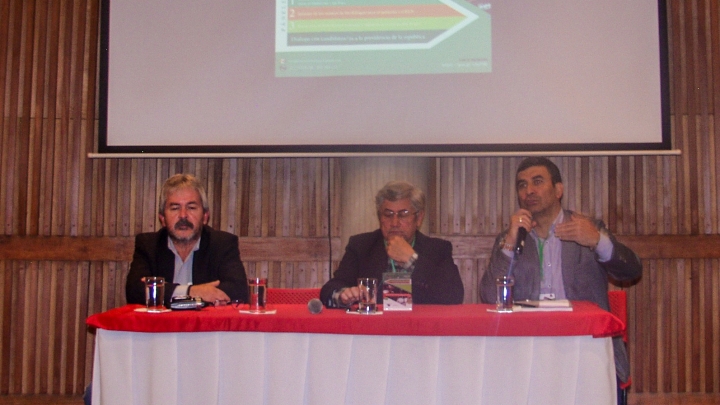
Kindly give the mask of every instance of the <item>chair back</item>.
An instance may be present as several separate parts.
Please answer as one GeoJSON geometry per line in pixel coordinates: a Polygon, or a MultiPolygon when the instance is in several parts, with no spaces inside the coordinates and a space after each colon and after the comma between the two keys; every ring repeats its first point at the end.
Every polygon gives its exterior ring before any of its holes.
{"type": "MultiPolygon", "coordinates": [[[[623,340],[627,345],[628,339],[627,310],[627,298],[625,290],[614,290],[608,292],[608,295],[610,312],[623,322],[626,325],[622,335],[623,340]]],[[[620,383],[619,387],[622,391],[622,398],[618,403],[622,405],[627,405],[627,391],[633,380],[629,379],[624,383],[620,383]]]]}
{"type": "Polygon", "coordinates": [[[625,329],[622,335],[623,341],[627,343],[628,339],[627,311],[627,301],[626,292],[622,290],[616,290],[614,291],[609,291],[608,294],[610,312],[622,321],[625,325],[625,329]]]}
{"type": "Polygon", "coordinates": [[[320,288],[300,288],[296,289],[288,288],[268,288],[267,293],[267,303],[272,304],[307,304],[312,298],[319,298],[320,288]]]}

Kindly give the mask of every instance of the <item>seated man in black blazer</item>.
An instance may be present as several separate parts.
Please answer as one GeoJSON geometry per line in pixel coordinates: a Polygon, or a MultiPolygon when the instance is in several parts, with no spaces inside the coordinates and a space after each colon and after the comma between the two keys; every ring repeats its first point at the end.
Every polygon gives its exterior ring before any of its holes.
{"type": "MultiPolygon", "coordinates": [[[[453,260],[451,243],[445,240],[429,237],[418,231],[424,219],[425,197],[421,190],[407,182],[395,181],[387,184],[377,193],[375,201],[380,227],[377,231],[351,236],[344,255],[333,277],[321,289],[320,298],[324,305],[330,308],[345,308],[360,300],[360,291],[357,286],[357,279],[370,277],[382,280],[383,272],[411,271],[413,304],[461,304],[464,298],[464,290],[458,269],[453,260]]],[[[382,302],[382,291],[378,291],[378,302],[382,302]]]]}
{"type": "Polygon", "coordinates": [[[198,297],[207,302],[238,300],[246,302],[248,293],[245,269],[241,261],[237,236],[226,232],[214,230],[207,225],[209,217],[209,209],[205,190],[194,176],[185,174],[176,174],[168,179],[162,187],[158,212],[159,219],[163,228],[156,232],[143,233],[136,236],[135,250],[126,283],[126,298],[128,303],[145,304],[144,277],[160,276],[165,278],[165,306],[169,305],[171,297],[186,295],[198,297]]]}

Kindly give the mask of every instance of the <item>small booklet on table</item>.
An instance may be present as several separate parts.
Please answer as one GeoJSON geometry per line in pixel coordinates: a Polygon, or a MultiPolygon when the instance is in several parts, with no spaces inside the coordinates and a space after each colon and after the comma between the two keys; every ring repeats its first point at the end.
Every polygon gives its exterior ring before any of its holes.
{"type": "Polygon", "coordinates": [[[383,289],[383,311],[408,311],[412,310],[412,297],[411,272],[385,272],[383,276],[382,291],[383,289]]]}
{"type": "Polygon", "coordinates": [[[532,300],[514,301],[514,306],[513,310],[522,311],[572,311],[572,305],[569,300],[565,299],[559,300],[532,300]]]}

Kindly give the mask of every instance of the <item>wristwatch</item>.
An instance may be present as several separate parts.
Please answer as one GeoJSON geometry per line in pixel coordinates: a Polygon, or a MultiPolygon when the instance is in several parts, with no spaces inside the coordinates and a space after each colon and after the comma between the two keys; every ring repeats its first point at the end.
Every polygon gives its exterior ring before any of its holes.
{"type": "Polygon", "coordinates": [[[405,269],[412,267],[419,257],[417,253],[413,253],[406,263],[404,264],[404,268],[407,268],[405,269]]]}

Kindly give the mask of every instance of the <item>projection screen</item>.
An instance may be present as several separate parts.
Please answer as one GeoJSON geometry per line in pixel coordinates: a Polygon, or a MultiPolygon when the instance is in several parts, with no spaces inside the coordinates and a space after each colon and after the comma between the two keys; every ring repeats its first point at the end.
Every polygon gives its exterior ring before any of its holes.
{"type": "Polygon", "coordinates": [[[99,153],[219,153],[331,155],[349,153],[443,154],[456,153],[552,151],[669,151],[670,145],[665,0],[500,0],[494,1],[420,0],[102,0],[99,153]]]}

